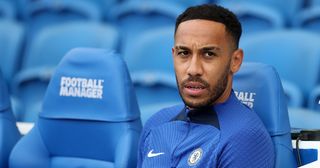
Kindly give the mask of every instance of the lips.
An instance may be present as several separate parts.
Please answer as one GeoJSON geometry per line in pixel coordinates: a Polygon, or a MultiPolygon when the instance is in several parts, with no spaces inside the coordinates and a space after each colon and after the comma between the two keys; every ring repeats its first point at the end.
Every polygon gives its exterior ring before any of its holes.
{"type": "Polygon", "coordinates": [[[184,92],[188,95],[195,97],[197,96],[201,96],[205,92],[207,87],[203,84],[199,82],[189,82],[185,84],[184,87],[184,92]]]}

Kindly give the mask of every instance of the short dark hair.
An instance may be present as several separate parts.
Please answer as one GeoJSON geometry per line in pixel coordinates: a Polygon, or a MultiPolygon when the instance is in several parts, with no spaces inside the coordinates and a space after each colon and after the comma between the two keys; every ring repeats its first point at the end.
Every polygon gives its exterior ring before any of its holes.
{"type": "Polygon", "coordinates": [[[185,21],[197,19],[201,19],[213,21],[221,23],[225,25],[226,29],[226,30],[231,36],[234,41],[236,48],[238,48],[240,38],[242,31],[241,25],[235,14],[230,11],[227,9],[218,5],[212,4],[205,4],[203,5],[195,6],[187,8],[182,14],[180,14],[176,20],[175,29],[175,35],[179,24],[185,21]]]}

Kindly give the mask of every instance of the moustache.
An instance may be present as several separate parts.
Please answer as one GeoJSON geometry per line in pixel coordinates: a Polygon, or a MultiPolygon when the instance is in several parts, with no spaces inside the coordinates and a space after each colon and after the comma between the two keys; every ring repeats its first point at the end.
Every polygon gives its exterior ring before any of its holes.
{"type": "Polygon", "coordinates": [[[195,82],[199,83],[205,87],[207,87],[205,88],[209,87],[209,83],[197,76],[189,76],[189,78],[183,81],[181,84],[182,87],[186,86],[189,82],[195,82]]]}

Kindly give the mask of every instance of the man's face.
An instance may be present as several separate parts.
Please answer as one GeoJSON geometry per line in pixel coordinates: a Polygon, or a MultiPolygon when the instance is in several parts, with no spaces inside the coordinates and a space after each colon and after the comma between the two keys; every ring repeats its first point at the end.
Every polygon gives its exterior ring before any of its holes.
{"type": "Polygon", "coordinates": [[[234,49],[232,43],[231,38],[227,33],[223,24],[217,22],[198,19],[200,20],[191,20],[183,22],[179,25],[175,35],[175,45],[172,50],[176,77],[179,90],[181,96],[186,105],[192,108],[198,108],[210,105],[225,100],[228,96],[227,89],[229,93],[231,89],[232,72],[239,70],[234,67],[233,59],[234,49]]]}

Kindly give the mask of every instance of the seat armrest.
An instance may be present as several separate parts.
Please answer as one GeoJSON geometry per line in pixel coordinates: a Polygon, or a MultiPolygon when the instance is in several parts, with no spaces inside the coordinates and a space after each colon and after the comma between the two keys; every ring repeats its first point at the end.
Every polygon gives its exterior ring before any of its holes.
{"type": "Polygon", "coordinates": [[[37,80],[49,82],[51,77],[53,73],[55,68],[53,67],[37,67],[39,68],[34,68],[21,71],[21,72],[16,75],[13,81],[13,93],[15,94],[19,93],[19,90],[22,85],[29,82],[37,80]]]}

